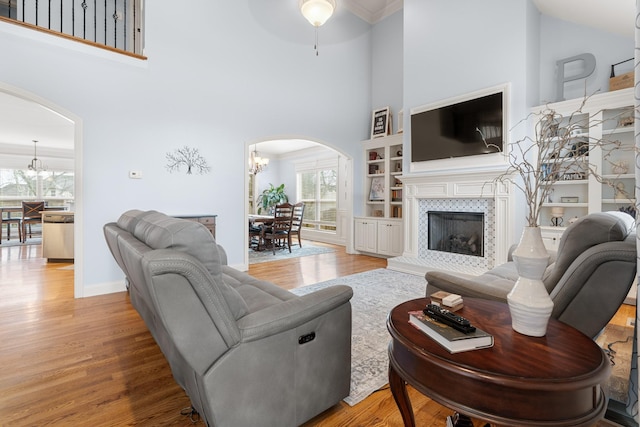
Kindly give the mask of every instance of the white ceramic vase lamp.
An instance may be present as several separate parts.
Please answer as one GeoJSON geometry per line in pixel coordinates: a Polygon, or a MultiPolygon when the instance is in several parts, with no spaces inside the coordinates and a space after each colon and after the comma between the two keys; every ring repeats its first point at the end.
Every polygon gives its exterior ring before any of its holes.
{"type": "Polygon", "coordinates": [[[553,307],[553,303],[544,285],[542,279],[549,260],[549,255],[544,245],[539,227],[524,227],[522,236],[519,244],[512,254],[519,276],[507,299],[512,319],[512,328],[522,334],[535,337],[540,337],[545,335],[553,307]]]}

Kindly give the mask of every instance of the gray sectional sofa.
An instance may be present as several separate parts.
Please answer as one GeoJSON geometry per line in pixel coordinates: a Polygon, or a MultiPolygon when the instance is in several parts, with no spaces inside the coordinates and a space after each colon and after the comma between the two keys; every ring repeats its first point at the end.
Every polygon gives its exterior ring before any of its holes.
{"type": "Polygon", "coordinates": [[[257,279],[228,266],[224,250],[203,225],[196,222],[173,218],[159,212],[133,210],[124,213],[117,221],[104,226],[105,238],[114,258],[125,274],[131,303],[140,314],[170,364],[174,378],[190,397],[193,407],[209,426],[292,426],[301,424],[340,401],[349,394],[351,355],[351,287],[336,286],[303,296],[297,296],[271,283],[257,279]]]}

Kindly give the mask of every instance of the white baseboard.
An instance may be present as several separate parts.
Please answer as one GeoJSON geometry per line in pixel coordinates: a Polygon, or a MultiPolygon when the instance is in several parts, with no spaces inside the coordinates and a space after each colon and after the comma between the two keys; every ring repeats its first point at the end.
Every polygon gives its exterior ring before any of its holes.
{"type": "Polygon", "coordinates": [[[83,290],[84,290],[82,297],[90,297],[107,294],[126,291],[125,280],[120,281],[112,282],[93,285],[88,286],[84,286],[83,290]]]}

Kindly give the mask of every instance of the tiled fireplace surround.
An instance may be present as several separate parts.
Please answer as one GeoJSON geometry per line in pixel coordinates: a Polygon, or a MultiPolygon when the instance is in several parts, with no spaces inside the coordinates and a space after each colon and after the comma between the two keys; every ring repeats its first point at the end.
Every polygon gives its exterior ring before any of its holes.
{"type": "Polygon", "coordinates": [[[503,171],[466,172],[458,170],[446,172],[437,172],[403,176],[404,216],[404,251],[402,256],[388,259],[388,269],[420,275],[435,269],[456,271],[471,274],[479,274],[506,261],[509,247],[513,239],[511,235],[513,206],[508,185],[493,181],[503,171]],[[429,250],[427,246],[428,220],[428,210],[438,211],[475,212],[484,212],[484,239],[485,244],[484,257],[465,255],[429,250]]]}

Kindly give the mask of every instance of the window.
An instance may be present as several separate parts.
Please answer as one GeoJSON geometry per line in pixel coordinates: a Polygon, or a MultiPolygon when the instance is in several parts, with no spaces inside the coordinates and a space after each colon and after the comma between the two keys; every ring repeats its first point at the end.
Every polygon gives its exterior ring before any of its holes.
{"type": "Polygon", "coordinates": [[[21,200],[44,200],[48,205],[55,206],[64,206],[74,201],[74,173],[66,171],[43,171],[36,173],[30,171],[19,169],[0,169],[0,203],[4,206],[9,206],[18,205],[21,200]]]}
{"type": "Polygon", "coordinates": [[[336,165],[311,168],[310,169],[299,166],[297,176],[297,200],[305,203],[305,209],[303,221],[303,227],[306,229],[312,229],[325,232],[336,233],[336,227],[337,196],[338,174],[337,162],[330,162],[336,165]]]}

